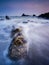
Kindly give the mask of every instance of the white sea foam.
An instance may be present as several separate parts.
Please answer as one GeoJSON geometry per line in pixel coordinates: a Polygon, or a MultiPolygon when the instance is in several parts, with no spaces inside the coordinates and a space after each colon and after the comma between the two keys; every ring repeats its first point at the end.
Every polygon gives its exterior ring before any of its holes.
{"type": "MultiPolygon", "coordinates": [[[[33,61],[35,62],[32,61],[33,63],[36,62],[36,64],[34,65],[39,64],[37,65],[42,64],[43,61],[40,59],[43,59],[47,60],[48,63],[49,57],[49,20],[40,19],[34,18],[20,18],[22,19],[17,18],[19,19],[5,20],[1,22],[0,23],[0,31],[1,29],[0,33],[1,37],[3,36],[1,34],[3,34],[4,38],[8,38],[6,39],[0,39],[0,42],[4,42],[4,43],[7,42],[9,43],[4,44],[2,43],[1,46],[5,46],[5,48],[3,49],[6,49],[1,51],[3,51],[3,56],[5,57],[3,57],[5,60],[6,64],[10,63],[8,64],[10,65],[12,62],[7,58],[6,54],[7,55],[9,45],[10,45],[11,40],[10,35],[10,31],[12,30],[12,26],[15,26],[15,28],[20,27],[22,27],[23,30],[22,33],[24,36],[24,37],[27,41],[27,49],[28,55],[31,60],[35,60],[33,61]],[[27,23],[23,23],[23,21],[27,21],[27,23]],[[39,60],[40,63],[38,63],[39,60]],[[28,20],[29,20],[29,21],[28,22],[28,20]],[[6,47],[6,45],[7,45],[7,46],[6,47]],[[40,58],[40,57],[41,57],[42,58],[40,58]]],[[[19,65],[22,65],[24,61],[24,58],[22,62],[22,60],[17,61],[20,62],[22,63],[19,65]]],[[[0,53],[1,53],[1,52],[0,51],[0,53]]],[[[44,64],[43,63],[43,65],[44,65],[44,64]]]]}

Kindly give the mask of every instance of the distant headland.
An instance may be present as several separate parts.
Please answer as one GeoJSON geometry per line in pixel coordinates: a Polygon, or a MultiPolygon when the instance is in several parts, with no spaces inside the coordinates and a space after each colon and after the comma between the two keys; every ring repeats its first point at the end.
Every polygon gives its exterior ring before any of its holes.
{"type": "MultiPolygon", "coordinates": [[[[45,13],[44,13],[37,16],[34,14],[31,16],[35,17],[47,19],[49,19],[49,12],[45,13]]],[[[22,16],[30,16],[32,15],[27,15],[23,13],[22,16]]]]}
{"type": "Polygon", "coordinates": [[[46,13],[42,14],[41,14],[37,17],[42,18],[49,19],[49,12],[46,13]]]}

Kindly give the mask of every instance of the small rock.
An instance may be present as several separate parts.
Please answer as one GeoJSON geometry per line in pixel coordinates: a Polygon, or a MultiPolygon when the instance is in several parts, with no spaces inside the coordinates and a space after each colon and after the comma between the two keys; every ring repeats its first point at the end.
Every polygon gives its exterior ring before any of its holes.
{"type": "Polygon", "coordinates": [[[5,16],[5,17],[8,21],[10,19],[9,16],[5,16]]]}

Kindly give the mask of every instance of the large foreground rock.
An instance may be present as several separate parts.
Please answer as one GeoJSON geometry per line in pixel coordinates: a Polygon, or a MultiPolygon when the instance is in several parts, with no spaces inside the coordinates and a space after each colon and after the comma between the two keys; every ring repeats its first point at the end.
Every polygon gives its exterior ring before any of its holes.
{"type": "Polygon", "coordinates": [[[13,38],[11,43],[9,47],[8,53],[8,57],[12,60],[17,60],[22,58],[26,58],[27,56],[27,51],[26,44],[27,44],[25,39],[24,38],[24,37],[21,32],[20,28],[18,28],[12,31],[13,35],[13,38]],[[15,36],[14,37],[14,35],[15,35],[15,36]]]}

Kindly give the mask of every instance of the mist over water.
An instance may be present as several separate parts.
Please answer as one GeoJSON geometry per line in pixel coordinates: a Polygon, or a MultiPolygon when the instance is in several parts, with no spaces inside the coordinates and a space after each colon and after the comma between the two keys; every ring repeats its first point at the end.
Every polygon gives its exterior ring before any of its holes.
{"type": "Polygon", "coordinates": [[[0,63],[2,65],[49,65],[49,20],[43,19],[34,18],[30,17],[31,18],[24,18],[26,17],[22,18],[23,17],[14,19],[8,20],[6,20],[0,21],[0,52],[1,50],[0,55],[0,60],[1,58],[0,63]],[[23,33],[25,40],[26,38],[27,43],[26,48],[27,46],[27,51],[28,59],[24,59],[24,58],[19,60],[15,62],[16,61],[12,61],[6,56],[8,52],[8,48],[10,45],[12,38],[10,37],[11,33],[11,31],[13,28],[13,26],[16,28],[22,27],[22,35],[23,33]]]}

